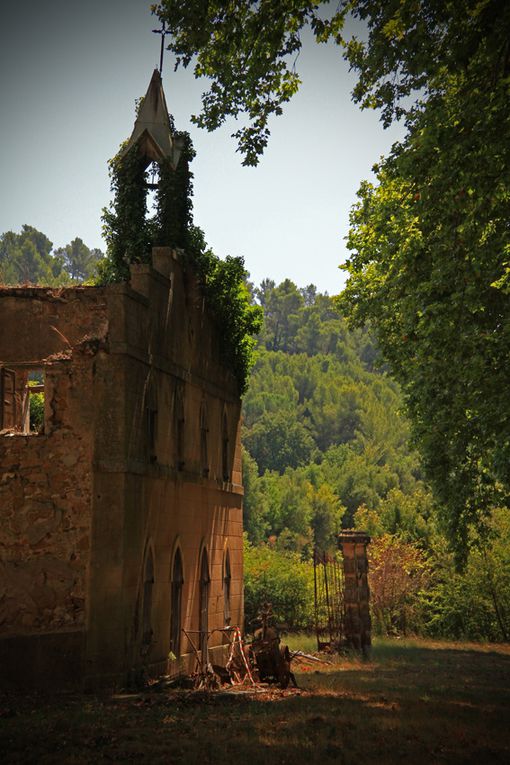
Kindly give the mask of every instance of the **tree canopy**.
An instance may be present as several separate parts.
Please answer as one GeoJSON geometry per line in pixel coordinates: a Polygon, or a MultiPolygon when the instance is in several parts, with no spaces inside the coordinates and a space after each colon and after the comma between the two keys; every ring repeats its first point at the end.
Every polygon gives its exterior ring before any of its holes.
{"type": "Polygon", "coordinates": [[[239,0],[227,4],[214,0],[206,3],[196,0],[184,4],[174,0],[162,0],[152,8],[166,24],[171,35],[169,49],[176,55],[177,67],[193,64],[195,76],[210,79],[210,88],[203,96],[201,113],[193,119],[201,127],[214,131],[229,117],[245,116],[249,123],[234,133],[246,165],[256,164],[269,139],[269,118],[282,113],[282,107],[298,90],[301,83],[297,69],[303,31],[308,28],[318,43],[333,42],[340,46],[343,56],[359,76],[352,97],[364,107],[380,108],[384,125],[416,108],[407,98],[420,92],[424,101],[430,94],[442,91],[449,77],[469,68],[480,52],[489,58],[490,74],[504,71],[508,63],[508,5],[496,0],[342,0],[338,3],[282,0],[239,0]],[[347,27],[357,30],[352,36],[344,31],[347,18],[355,22],[347,27]]]}
{"type": "Polygon", "coordinates": [[[407,136],[377,168],[377,184],[362,183],[358,204],[352,212],[348,245],[352,254],[345,267],[350,276],[339,304],[356,323],[372,322],[382,351],[402,386],[427,475],[431,481],[458,552],[465,551],[471,526],[483,527],[492,507],[510,502],[510,397],[505,380],[510,344],[510,298],[507,287],[510,240],[508,205],[510,194],[510,121],[508,110],[510,63],[510,7],[496,3],[471,3],[429,4],[435,13],[416,24],[410,15],[400,17],[394,40],[395,53],[385,59],[387,67],[399,64],[405,85],[393,89],[386,100],[387,119],[413,83],[426,89],[423,98],[406,110],[407,136]],[[420,27],[421,57],[413,66],[409,44],[420,27]]]}
{"type": "MultiPolygon", "coordinates": [[[[197,124],[213,130],[229,116],[247,115],[249,124],[236,133],[245,164],[255,164],[269,137],[268,117],[279,112],[299,86],[296,57],[302,45],[301,32],[309,26],[318,42],[334,41],[357,76],[352,98],[364,108],[379,108],[384,126],[403,117],[407,135],[376,168],[377,183],[362,183],[358,203],[351,216],[347,286],[339,302],[343,313],[360,326],[369,322],[390,368],[401,385],[425,469],[443,509],[450,536],[460,554],[466,550],[472,525],[481,529],[493,506],[510,501],[510,400],[505,378],[509,352],[510,270],[510,230],[508,224],[510,177],[510,120],[508,110],[510,74],[510,5],[494,0],[344,0],[337,5],[324,2],[285,2],[187,3],[185,8],[172,0],[162,0],[156,12],[167,21],[178,64],[195,66],[195,74],[211,78],[197,124]],[[359,24],[344,25],[348,16],[359,24]],[[350,37],[345,30],[359,30],[350,37]]],[[[287,350],[295,309],[291,305],[283,321],[274,314],[273,342],[287,350]]],[[[305,331],[311,339],[315,330],[311,322],[305,331]]]]}
{"type": "Polygon", "coordinates": [[[46,235],[32,226],[24,224],[20,233],[8,231],[0,235],[0,282],[9,285],[34,284],[53,286],[62,286],[76,284],[95,278],[97,268],[103,257],[103,253],[97,248],[89,248],[78,236],[65,246],[54,249],[53,244],[46,235]]]}
{"type": "Polygon", "coordinates": [[[248,118],[248,124],[235,132],[245,165],[256,165],[269,139],[268,118],[282,113],[282,106],[298,91],[300,80],[294,64],[301,48],[300,32],[305,27],[311,27],[317,41],[324,42],[331,38],[339,39],[345,13],[342,7],[326,20],[320,12],[326,3],[304,1],[240,0],[227,4],[218,0],[205,3],[200,0],[184,3],[173,0],[164,0],[154,8],[160,19],[166,23],[171,36],[168,48],[176,55],[177,65],[187,66],[193,61],[195,76],[210,78],[210,89],[202,97],[202,113],[193,119],[200,126],[212,131],[223,124],[226,118],[244,116],[248,118]]]}

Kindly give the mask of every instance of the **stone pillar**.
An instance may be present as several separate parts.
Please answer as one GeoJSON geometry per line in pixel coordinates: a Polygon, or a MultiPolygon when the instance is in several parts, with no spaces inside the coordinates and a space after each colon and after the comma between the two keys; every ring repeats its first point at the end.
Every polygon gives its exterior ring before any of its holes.
{"type": "Polygon", "coordinates": [[[339,546],[343,555],[344,579],[344,631],[346,646],[362,651],[364,657],[369,655],[371,643],[371,623],[369,605],[368,569],[367,546],[370,541],[370,537],[366,532],[356,531],[345,531],[338,535],[339,546]]]}

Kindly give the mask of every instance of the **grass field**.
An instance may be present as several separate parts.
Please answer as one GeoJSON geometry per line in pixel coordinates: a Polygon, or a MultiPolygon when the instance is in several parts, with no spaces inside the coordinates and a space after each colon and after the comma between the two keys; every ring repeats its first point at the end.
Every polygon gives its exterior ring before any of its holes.
{"type": "MultiPolygon", "coordinates": [[[[417,641],[377,641],[370,662],[343,659],[330,665],[295,667],[300,689],[251,695],[231,693],[205,695],[191,692],[159,692],[120,697],[63,695],[50,698],[0,695],[0,763],[95,763],[99,762],[176,763],[240,763],[244,765],[272,765],[278,763],[354,763],[408,763],[412,765],[442,763],[510,764],[510,647],[417,641]]],[[[312,649],[312,644],[295,639],[287,641],[295,648],[312,649]]]]}

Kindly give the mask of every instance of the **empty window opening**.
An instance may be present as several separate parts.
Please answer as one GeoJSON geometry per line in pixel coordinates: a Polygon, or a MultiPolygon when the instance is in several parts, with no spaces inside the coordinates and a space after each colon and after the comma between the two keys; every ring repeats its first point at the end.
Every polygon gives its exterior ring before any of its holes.
{"type": "Polygon", "coordinates": [[[176,439],[175,443],[176,455],[176,465],[178,470],[183,470],[185,465],[184,448],[185,450],[185,421],[184,398],[184,385],[179,381],[176,386],[175,395],[175,406],[174,411],[176,439]]]}
{"type": "Polygon", "coordinates": [[[204,547],[201,558],[200,571],[199,609],[200,648],[202,655],[202,660],[203,664],[208,663],[208,608],[209,602],[210,580],[207,551],[204,547]]]}
{"type": "Polygon", "coordinates": [[[172,570],[171,593],[171,609],[170,632],[170,649],[176,657],[180,657],[181,630],[182,594],[184,578],[183,574],[182,557],[179,547],[175,554],[172,570]]]}
{"type": "Polygon", "coordinates": [[[224,621],[225,625],[230,625],[231,619],[231,576],[230,555],[228,550],[227,550],[224,563],[223,581],[224,599],[224,621]]]}
{"type": "Polygon", "coordinates": [[[160,178],[160,170],[158,162],[152,162],[147,171],[147,178],[146,187],[147,191],[146,198],[146,207],[147,211],[146,216],[148,218],[152,217],[158,211],[158,192],[157,194],[160,178]]]}
{"type": "Polygon", "coordinates": [[[16,369],[0,367],[0,430],[14,431],[26,435],[36,435],[44,432],[45,414],[45,374],[43,369],[32,369],[25,367],[16,369]]]}
{"type": "Polygon", "coordinates": [[[44,433],[45,391],[44,370],[39,369],[29,371],[25,390],[24,401],[23,427],[24,433],[44,433]]]}
{"type": "Polygon", "coordinates": [[[142,644],[146,646],[151,645],[153,633],[152,626],[152,603],[154,579],[154,569],[152,553],[148,549],[144,570],[143,594],[142,613],[142,644]]]}
{"type": "Polygon", "coordinates": [[[222,431],[222,473],[223,481],[227,482],[230,481],[229,451],[228,425],[226,413],[225,412],[223,416],[222,431]]]}
{"type": "Polygon", "coordinates": [[[156,448],[157,430],[157,409],[149,407],[146,410],[146,420],[147,436],[148,456],[150,462],[156,462],[157,460],[156,448]]]}
{"type": "Polygon", "coordinates": [[[201,473],[203,477],[208,477],[209,473],[208,442],[208,424],[207,411],[205,402],[202,402],[200,413],[200,449],[201,473]]]}

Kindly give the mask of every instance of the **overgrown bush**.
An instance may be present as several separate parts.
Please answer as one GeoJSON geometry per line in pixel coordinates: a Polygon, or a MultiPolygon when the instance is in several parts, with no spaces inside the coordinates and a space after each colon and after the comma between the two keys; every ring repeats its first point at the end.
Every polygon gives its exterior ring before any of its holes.
{"type": "Polygon", "coordinates": [[[425,633],[431,636],[458,639],[501,641],[510,641],[510,512],[506,507],[494,510],[489,520],[487,537],[474,539],[464,570],[456,572],[452,555],[439,540],[433,551],[432,561],[434,576],[431,586],[423,597],[426,620],[425,633]]]}
{"type": "Polygon", "coordinates": [[[438,638],[467,640],[508,641],[510,637],[510,511],[505,508],[495,509],[487,522],[486,537],[474,537],[464,570],[456,569],[453,555],[444,537],[436,535],[426,552],[419,543],[410,543],[398,535],[385,534],[373,538],[369,547],[371,604],[374,631],[384,635],[413,633],[438,638]]]}
{"type": "Polygon", "coordinates": [[[272,605],[275,623],[291,630],[310,629],[314,622],[314,589],[313,566],[312,562],[302,562],[298,554],[274,549],[266,545],[252,546],[245,538],[244,555],[244,586],[246,631],[253,631],[257,615],[262,604],[269,601],[272,605]]]}
{"type": "Polygon", "coordinates": [[[419,633],[422,627],[422,606],[421,595],[430,581],[430,564],[426,556],[416,545],[389,534],[385,534],[379,538],[373,539],[369,547],[369,581],[371,597],[371,608],[374,632],[384,635],[419,633]]]}
{"type": "Polygon", "coordinates": [[[30,397],[30,429],[32,432],[42,430],[44,423],[44,395],[41,393],[33,393],[30,397]]]}

